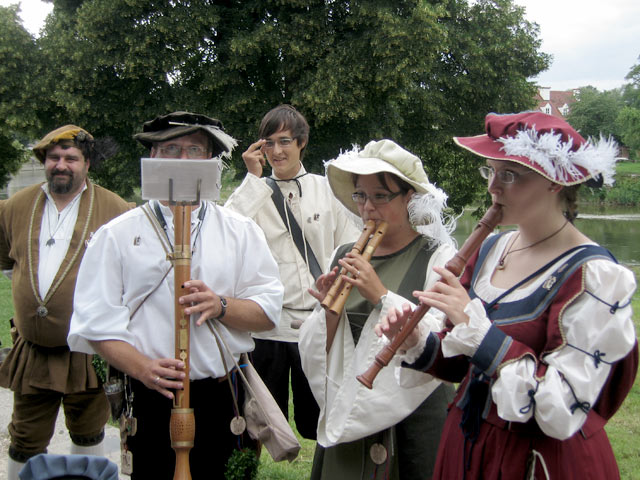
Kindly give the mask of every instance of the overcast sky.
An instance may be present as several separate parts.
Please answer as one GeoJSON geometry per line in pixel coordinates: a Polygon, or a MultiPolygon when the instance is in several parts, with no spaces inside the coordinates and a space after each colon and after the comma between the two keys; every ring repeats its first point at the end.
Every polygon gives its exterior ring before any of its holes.
{"type": "Polygon", "coordinates": [[[525,7],[527,19],[540,24],[540,36],[542,40],[542,52],[553,54],[553,61],[549,70],[541,74],[536,80],[539,85],[549,87],[555,90],[562,90],[591,85],[602,91],[619,87],[626,82],[625,77],[634,65],[640,63],[640,1],[634,0],[515,0],[515,3],[525,7]]]}
{"type": "MultiPolygon", "coordinates": [[[[640,0],[514,0],[526,8],[526,18],[541,25],[542,51],[554,55],[551,68],[534,80],[541,86],[550,87],[554,90],[563,90],[591,85],[602,91],[620,87],[626,82],[625,77],[633,66],[640,63],[640,0]]],[[[52,4],[36,0],[22,0],[22,17],[25,26],[32,34],[38,34],[46,16],[52,10],[52,4]]],[[[0,0],[0,5],[6,6],[18,0],[0,0]]]]}

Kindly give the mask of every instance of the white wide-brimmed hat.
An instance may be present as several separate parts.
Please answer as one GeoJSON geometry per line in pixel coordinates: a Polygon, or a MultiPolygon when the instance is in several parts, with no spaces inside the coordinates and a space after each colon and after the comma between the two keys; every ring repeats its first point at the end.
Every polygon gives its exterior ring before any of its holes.
{"type": "Polygon", "coordinates": [[[361,151],[356,145],[352,150],[342,153],[335,159],[325,162],[326,175],[334,195],[349,211],[359,216],[358,208],[352,197],[354,190],[353,175],[368,175],[386,172],[394,175],[411,185],[416,192],[408,206],[410,220],[419,232],[433,238],[436,243],[453,243],[450,234],[455,226],[455,220],[443,213],[448,195],[430,182],[420,159],[391,140],[385,139],[377,141],[371,141],[361,151]]]}
{"type": "Polygon", "coordinates": [[[429,182],[427,175],[419,158],[401,147],[391,140],[385,139],[378,141],[371,141],[360,151],[357,146],[352,150],[341,154],[335,159],[327,162],[326,167],[327,177],[333,193],[344,206],[357,215],[359,215],[356,203],[351,199],[354,191],[353,175],[369,175],[384,172],[390,173],[405,181],[413,187],[417,193],[428,193],[446,198],[446,194],[429,182]]]}

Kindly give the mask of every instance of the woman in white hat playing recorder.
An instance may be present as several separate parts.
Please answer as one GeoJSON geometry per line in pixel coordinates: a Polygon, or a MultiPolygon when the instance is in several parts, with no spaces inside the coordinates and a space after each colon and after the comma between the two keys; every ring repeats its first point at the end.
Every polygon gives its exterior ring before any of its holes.
{"type": "MultiPolygon", "coordinates": [[[[617,148],[611,140],[586,141],[566,121],[537,111],[506,115],[488,114],[485,120],[486,134],[473,137],[456,137],[456,143],[487,160],[480,168],[494,203],[503,207],[502,225],[515,224],[518,229],[489,237],[469,264],[460,281],[444,269],[434,269],[442,278],[431,291],[415,292],[421,302],[447,313],[448,329],[409,337],[403,346],[410,347],[403,359],[427,372],[447,372],[440,377],[461,383],[444,428],[434,474],[438,479],[611,479],[620,478],[616,461],[604,428],[631,389],[637,371],[638,353],[630,303],[636,285],[633,273],[618,264],[607,250],[595,244],[574,226],[576,190],[579,184],[612,184],[617,148]]],[[[410,307],[406,305],[401,312],[391,312],[376,330],[391,336],[407,317],[410,307]]]]}
{"type": "MultiPolygon", "coordinates": [[[[448,401],[452,399],[453,388],[420,372],[401,369],[404,388],[399,388],[392,367],[381,373],[371,391],[356,381],[356,376],[364,371],[383,345],[375,335],[373,328],[390,307],[399,307],[410,299],[412,290],[429,288],[438,277],[429,273],[435,265],[444,265],[455,253],[454,243],[450,236],[452,222],[446,223],[443,213],[446,200],[445,193],[430,183],[419,158],[389,140],[371,141],[363,149],[346,152],[327,164],[327,176],[334,195],[351,211],[363,220],[386,221],[388,228],[369,264],[360,254],[351,253],[352,243],[338,248],[328,271],[317,280],[317,291],[310,291],[319,300],[323,299],[342,266],[350,276],[343,277],[354,286],[341,316],[324,311],[319,305],[301,327],[300,346],[303,368],[321,409],[317,434],[318,442],[311,479],[405,479],[428,478],[432,470],[448,401]]],[[[443,327],[443,315],[435,312],[427,317],[436,329],[443,327]]]]}

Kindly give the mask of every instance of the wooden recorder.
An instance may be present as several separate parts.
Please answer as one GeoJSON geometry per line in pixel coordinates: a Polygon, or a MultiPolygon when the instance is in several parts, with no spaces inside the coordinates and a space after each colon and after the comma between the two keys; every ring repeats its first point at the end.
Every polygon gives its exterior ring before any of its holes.
{"type": "MultiPolygon", "coordinates": [[[[461,274],[470,257],[479,249],[482,243],[498,224],[502,217],[501,206],[493,204],[487,211],[458,252],[444,267],[457,276],[461,274]]],[[[398,349],[430,308],[421,303],[410,315],[405,325],[396,335],[391,342],[384,347],[376,356],[373,363],[367,371],[357,377],[358,381],[370,389],[379,371],[390,362],[398,349]]]]}
{"type": "MultiPolygon", "coordinates": [[[[361,254],[365,261],[369,262],[375,250],[384,236],[388,226],[387,222],[381,221],[377,224],[373,219],[366,222],[362,234],[353,246],[351,252],[361,254]]],[[[353,285],[343,280],[342,276],[347,274],[346,270],[343,266],[321,304],[325,310],[340,316],[353,285]]]]}

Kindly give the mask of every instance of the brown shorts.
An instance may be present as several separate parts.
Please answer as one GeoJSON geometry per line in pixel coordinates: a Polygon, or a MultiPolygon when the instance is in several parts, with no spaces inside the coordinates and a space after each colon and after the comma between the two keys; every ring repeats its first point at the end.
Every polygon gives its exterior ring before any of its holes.
{"type": "Polygon", "coordinates": [[[22,395],[14,392],[14,401],[12,419],[8,429],[11,436],[10,455],[13,459],[22,462],[34,455],[45,452],[53,435],[57,416],[61,403],[64,409],[66,424],[73,442],[79,445],[88,446],[98,444],[104,438],[104,426],[109,418],[110,410],[104,391],[100,388],[73,394],[64,394],[52,391],[43,391],[43,393],[22,395]]]}

